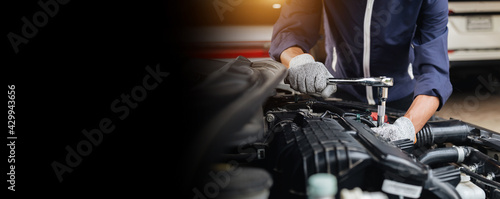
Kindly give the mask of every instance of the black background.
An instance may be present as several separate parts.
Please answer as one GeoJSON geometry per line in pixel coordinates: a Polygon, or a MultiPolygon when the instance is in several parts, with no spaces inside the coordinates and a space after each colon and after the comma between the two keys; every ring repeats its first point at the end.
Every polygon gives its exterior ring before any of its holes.
{"type": "MultiPolygon", "coordinates": [[[[59,10],[54,17],[49,17],[46,25],[37,29],[38,33],[25,44],[20,44],[20,50],[16,55],[6,35],[11,32],[22,36],[22,16],[31,21],[34,14],[42,10],[36,1],[7,0],[1,5],[4,20],[2,28],[3,72],[7,85],[15,84],[16,100],[15,114],[16,118],[16,195],[36,194],[67,197],[90,194],[96,196],[105,193],[122,195],[132,193],[174,195],[179,192],[183,174],[182,145],[192,135],[184,129],[190,122],[182,113],[184,103],[183,78],[178,69],[186,59],[181,41],[182,37],[178,30],[183,23],[185,15],[175,1],[154,2],[136,1],[70,1],[65,5],[59,5],[59,10]],[[111,119],[116,128],[111,134],[105,134],[101,145],[93,147],[90,155],[83,157],[81,164],[74,168],[73,172],[64,174],[64,182],[59,182],[51,166],[54,160],[64,164],[67,152],[65,147],[70,145],[74,150],[79,142],[87,139],[81,132],[99,127],[99,122],[104,118],[111,119]],[[144,76],[148,74],[145,68],[149,66],[154,69],[159,64],[162,72],[170,73],[157,88],[147,93],[147,97],[123,120],[117,118],[121,115],[111,111],[110,104],[122,94],[129,94],[133,88],[142,84],[144,76]]],[[[3,166],[2,189],[7,190],[8,167],[3,166]]],[[[3,163],[7,163],[8,149],[4,144],[3,163]]],[[[5,142],[8,134],[3,135],[5,142]]]]}

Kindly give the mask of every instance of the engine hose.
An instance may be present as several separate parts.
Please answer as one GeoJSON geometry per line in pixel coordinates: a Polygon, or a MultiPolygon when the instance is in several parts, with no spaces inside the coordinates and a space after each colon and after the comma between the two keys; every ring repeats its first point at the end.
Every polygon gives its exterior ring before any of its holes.
{"type": "Polygon", "coordinates": [[[473,128],[468,125],[468,124],[463,122],[459,120],[447,120],[445,121],[438,121],[428,122],[416,135],[417,141],[415,146],[423,146],[435,144],[441,144],[446,142],[450,142],[456,144],[464,143],[467,139],[467,137],[471,132],[473,128]]]}
{"type": "Polygon", "coordinates": [[[428,151],[420,156],[418,159],[421,163],[425,164],[430,165],[437,163],[446,163],[453,162],[458,163],[462,162],[465,158],[469,156],[472,150],[471,147],[450,147],[446,148],[439,148],[432,150],[428,151]]]}

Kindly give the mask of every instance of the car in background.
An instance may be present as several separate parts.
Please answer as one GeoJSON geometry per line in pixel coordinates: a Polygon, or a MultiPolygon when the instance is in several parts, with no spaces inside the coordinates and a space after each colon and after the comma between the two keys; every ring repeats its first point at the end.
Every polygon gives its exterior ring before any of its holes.
{"type": "Polygon", "coordinates": [[[467,0],[449,0],[448,45],[448,51],[451,67],[485,65],[500,66],[500,0],[481,1],[467,0]]]}

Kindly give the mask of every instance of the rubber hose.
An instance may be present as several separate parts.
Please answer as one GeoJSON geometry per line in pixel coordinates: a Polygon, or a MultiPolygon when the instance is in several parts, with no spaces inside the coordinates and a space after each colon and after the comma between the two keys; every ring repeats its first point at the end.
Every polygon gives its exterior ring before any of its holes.
{"type": "Polygon", "coordinates": [[[467,147],[450,147],[446,148],[439,148],[432,150],[428,151],[422,155],[418,158],[419,161],[424,164],[431,165],[437,163],[461,162],[470,154],[471,150],[467,147]]]}
{"type": "Polygon", "coordinates": [[[467,136],[471,133],[472,128],[468,124],[463,122],[459,120],[448,120],[444,121],[438,121],[428,122],[416,135],[417,139],[416,146],[422,146],[435,144],[439,144],[449,142],[456,144],[463,143],[467,140],[467,136]]]}

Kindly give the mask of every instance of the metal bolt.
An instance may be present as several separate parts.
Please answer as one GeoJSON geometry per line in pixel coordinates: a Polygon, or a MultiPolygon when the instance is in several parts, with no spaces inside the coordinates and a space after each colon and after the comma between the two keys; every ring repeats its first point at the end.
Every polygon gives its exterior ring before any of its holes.
{"type": "Polygon", "coordinates": [[[269,122],[269,123],[274,121],[275,120],[275,116],[272,114],[267,114],[266,117],[266,121],[269,122]]]}
{"type": "Polygon", "coordinates": [[[494,180],[495,178],[495,174],[492,172],[488,173],[489,174],[485,177],[489,180],[494,180]]]}
{"type": "Polygon", "coordinates": [[[474,163],[474,164],[469,166],[469,170],[472,172],[476,173],[479,167],[480,166],[476,163],[474,163]]]}

